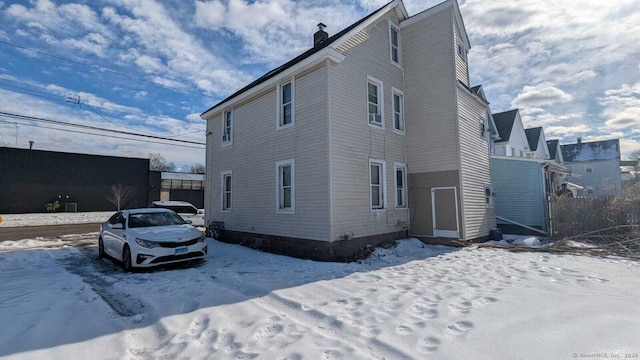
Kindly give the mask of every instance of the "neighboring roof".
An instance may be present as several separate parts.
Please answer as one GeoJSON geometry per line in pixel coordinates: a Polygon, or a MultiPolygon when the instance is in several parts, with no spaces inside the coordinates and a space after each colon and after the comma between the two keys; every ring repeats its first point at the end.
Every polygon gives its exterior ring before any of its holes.
{"type": "Polygon", "coordinates": [[[612,139],[614,140],[609,140],[590,142],[582,142],[571,144],[561,145],[562,156],[566,162],[573,162],[597,160],[620,159],[620,152],[619,139],[612,139]]]}
{"type": "Polygon", "coordinates": [[[537,127],[535,128],[525,129],[525,132],[529,146],[530,150],[532,151],[536,151],[542,131],[542,127],[537,127]]]}
{"type": "Polygon", "coordinates": [[[548,140],[547,142],[547,146],[549,150],[549,154],[551,159],[555,159],[557,154],[557,149],[559,144],[559,140],[548,140]]]}
{"type": "Polygon", "coordinates": [[[497,129],[500,137],[500,142],[504,142],[509,141],[512,130],[518,111],[518,108],[513,110],[505,111],[506,112],[496,113],[492,114],[497,129]]]}
{"type": "Polygon", "coordinates": [[[330,37],[323,43],[308,50],[291,60],[276,68],[271,70],[264,75],[249,84],[208,109],[201,114],[202,116],[212,109],[225,103],[239,95],[274,77],[313,55],[336,41],[348,33],[359,25],[380,12],[396,0],[392,0],[377,10],[330,37]]]}

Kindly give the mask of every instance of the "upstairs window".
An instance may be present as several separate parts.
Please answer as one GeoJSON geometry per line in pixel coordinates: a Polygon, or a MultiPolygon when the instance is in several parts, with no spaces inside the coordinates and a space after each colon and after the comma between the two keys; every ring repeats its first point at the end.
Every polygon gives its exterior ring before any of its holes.
{"type": "Polygon", "coordinates": [[[372,77],[368,77],[367,88],[367,97],[368,119],[368,124],[380,127],[384,127],[383,118],[383,97],[382,82],[372,77]]]}
{"type": "Polygon", "coordinates": [[[276,163],[277,188],[276,191],[276,205],[277,203],[276,211],[280,213],[295,213],[295,164],[294,160],[286,160],[284,161],[280,161],[276,163]]]}
{"type": "Polygon", "coordinates": [[[402,92],[392,87],[392,100],[393,100],[392,104],[393,108],[392,111],[393,115],[394,131],[404,134],[405,129],[404,106],[404,97],[402,92]]]}
{"type": "Polygon", "coordinates": [[[464,62],[465,60],[466,62],[466,57],[467,53],[464,44],[460,43],[458,43],[457,46],[457,50],[458,54],[464,62]]]}
{"type": "Polygon", "coordinates": [[[232,136],[233,118],[232,111],[226,111],[228,112],[224,112],[223,119],[223,129],[222,134],[223,132],[222,141],[223,145],[232,143],[232,136]]]}
{"type": "Polygon", "coordinates": [[[291,80],[278,86],[278,128],[283,128],[291,126],[294,124],[294,81],[292,78],[291,80]]]}
{"type": "Polygon", "coordinates": [[[396,25],[389,21],[389,27],[390,49],[390,59],[392,63],[397,65],[401,65],[401,59],[400,36],[400,30],[396,25]]]}
{"type": "Polygon", "coordinates": [[[482,117],[481,115],[479,124],[480,130],[480,136],[485,139],[487,138],[487,128],[486,119],[483,115],[482,117]]]}

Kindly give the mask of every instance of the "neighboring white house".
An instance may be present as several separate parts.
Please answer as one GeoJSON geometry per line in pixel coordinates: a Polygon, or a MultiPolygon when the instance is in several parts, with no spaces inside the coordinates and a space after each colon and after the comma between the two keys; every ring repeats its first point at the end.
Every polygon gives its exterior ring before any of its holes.
{"type": "Polygon", "coordinates": [[[495,224],[491,192],[487,122],[487,102],[470,89],[467,56],[470,45],[457,2],[449,0],[409,18],[401,0],[395,0],[331,37],[321,29],[314,35],[314,48],[273,70],[204,112],[201,117],[207,121],[206,222],[224,222],[224,241],[240,243],[269,251],[313,259],[347,261],[363,256],[371,247],[409,234],[433,238],[443,237],[466,241],[486,238],[495,224]]]}
{"type": "Polygon", "coordinates": [[[561,145],[562,154],[568,171],[574,174],[568,180],[584,188],[580,195],[617,195],[621,193],[622,189],[622,181],[620,167],[620,147],[618,139],[590,142],[582,142],[580,137],[575,144],[569,144],[561,145]]]}
{"type": "Polygon", "coordinates": [[[527,139],[529,147],[529,152],[527,155],[527,157],[538,159],[549,159],[551,158],[543,128],[540,127],[525,129],[525,132],[527,139]]]}
{"type": "Polygon", "coordinates": [[[495,142],[495,155],[504,156],[527,157],[530,151],[529,143],[525,131],[518,109],[514,109],[508,111],[492,114],[499,134],[500,139],[495,142]]]}
{"type": "Polygon", "coordinates": [[[549,152],[549,158],[554,161],[560,164],[564,164],[564,160],[562,156],[562,151],[560,145],[559,140],[548,140],[547,143],[547,148],[549,152]]]}

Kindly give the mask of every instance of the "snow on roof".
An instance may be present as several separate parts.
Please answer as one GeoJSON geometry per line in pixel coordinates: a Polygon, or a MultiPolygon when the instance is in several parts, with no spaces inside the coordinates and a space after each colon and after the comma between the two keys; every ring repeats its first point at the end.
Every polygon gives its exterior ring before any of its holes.
{"type": "Polygon", "coordinates": [[[619,139],[612,139],[614,140],[609,140],[589,142],[580,142],[573,144],[566,144],[561,146],[562,155],[565,161],[570,162],[575,162],[597,160],[620,159],[620,150],[619,139]]]}

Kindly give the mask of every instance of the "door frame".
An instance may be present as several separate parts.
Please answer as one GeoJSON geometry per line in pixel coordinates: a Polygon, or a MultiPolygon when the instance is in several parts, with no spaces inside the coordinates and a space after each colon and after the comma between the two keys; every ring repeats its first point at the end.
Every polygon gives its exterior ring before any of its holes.
{"type": "Polygon", "coordinates": [[[457,187],[435,187],[431,189],[432,211],[433,235],[435,237],[458,238],[460,237],[459,220],[459,209],[458,202],[457,187]],[[440,230],[436,229],[436,212],[435,191],[440,190],[450,190],[453,189],[454,191],[455,212],[456,216],[456,231],[448,230],[440,230]]]}

